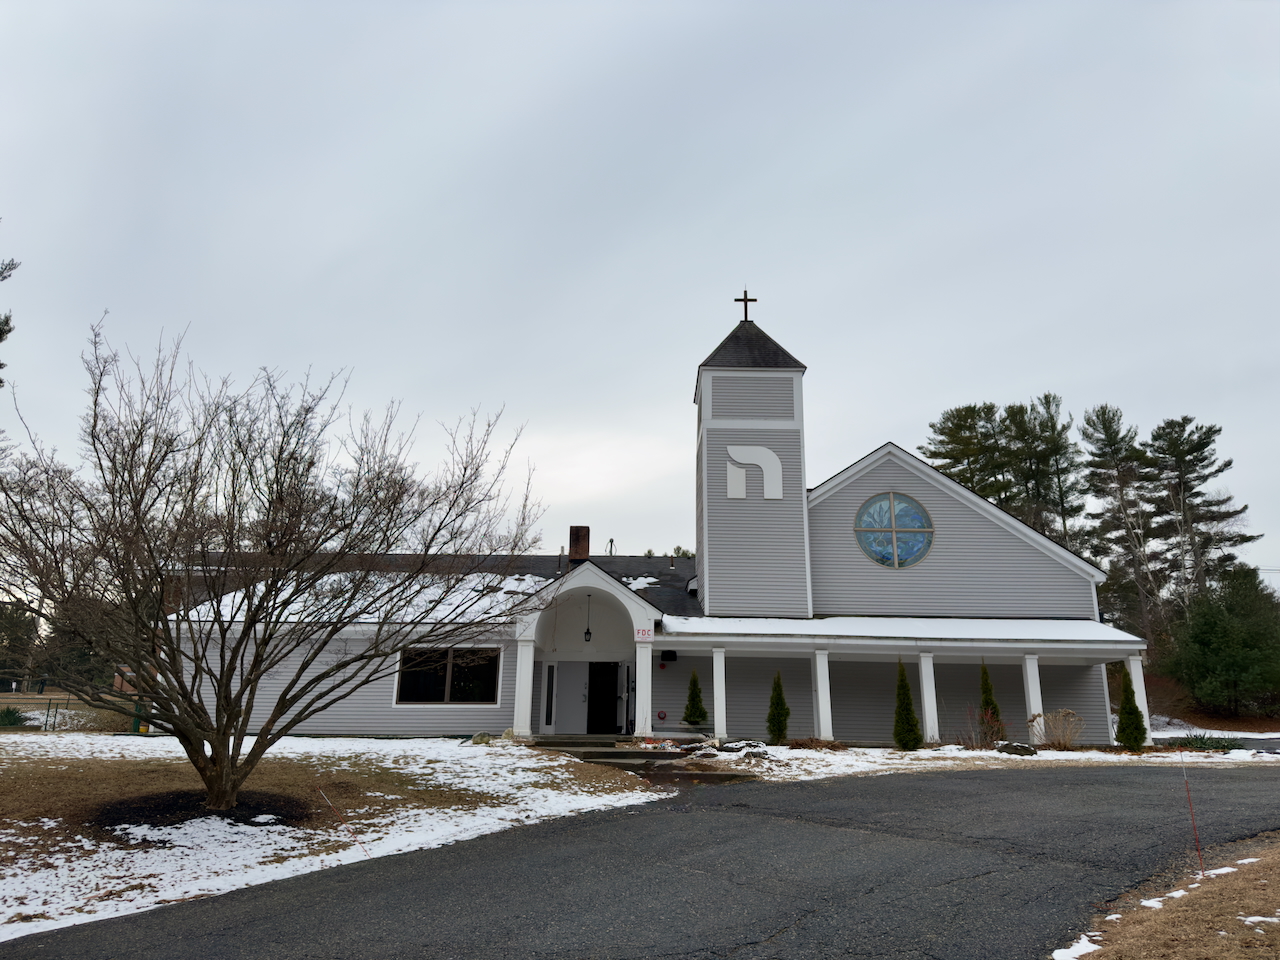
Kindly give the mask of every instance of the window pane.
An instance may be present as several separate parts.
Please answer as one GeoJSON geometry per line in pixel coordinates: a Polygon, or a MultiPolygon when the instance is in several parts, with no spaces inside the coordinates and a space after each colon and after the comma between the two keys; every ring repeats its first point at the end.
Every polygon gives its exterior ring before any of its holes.
{"type": "Polygon", "coordinates": [[[858,532],[856,536],[861,547],[868,556],[876,562],[889,567],[894,567],[893,546],[893,534],[886,532],[882,533],[872,532],[858,532]]]}
{"type": "Polygon", "coordinates": [[[899,529],[927,529],[932,527],[931,521],[921,505],[912,499],[899,494],[894,494],[894,504],[895,526],[899,529]]]}
{"type": "Polygon", "coordinates": [[[497,696],[499,656],[497,650],[490,649],[484,650],[454,649],[452,653],[453,663],[449,701],[455,703],[496,703],[497,696]]]}
{"type": "Polygon", "coordinates": [[[448,655],[448,651],[432,650],[409,650],[402,653],[397,696],[397,703],[444,703],[448,655]]]}
{"type": "Polygon", "coordinates": [[[897,535],[897,544],[898,566],[903,567],[909,566],[919,561],[927,552],[932,540],[932,533],[928,532],[911,533],[901,532],[897,535]]]}
{"type": "Polygon", "coordinates": [[[856,528],[889,529],[892,525],[891,520],[889,494],[882,494],[869,499],[858,514],[855,524],[856,528]]]}

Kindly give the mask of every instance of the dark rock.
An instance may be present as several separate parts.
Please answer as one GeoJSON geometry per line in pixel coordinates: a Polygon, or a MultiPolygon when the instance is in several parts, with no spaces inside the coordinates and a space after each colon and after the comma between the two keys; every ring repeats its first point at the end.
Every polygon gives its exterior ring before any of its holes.
{"type": "Polygon", "coordinates": [[[1031,756],[1036,755],[1038,751],[1032,746],[1025,744],[1013,742],[1006,742],[996,746],[996,751],[1007,754],[1022,756],[1031,756]]]}

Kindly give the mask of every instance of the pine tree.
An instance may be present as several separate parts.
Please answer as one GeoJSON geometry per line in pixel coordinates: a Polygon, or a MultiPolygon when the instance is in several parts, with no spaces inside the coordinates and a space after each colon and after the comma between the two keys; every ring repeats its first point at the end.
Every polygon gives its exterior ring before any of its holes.
{"type": "Polygon", "coordinates": [[[1215,444],[1223,429],[1217,425],[1195,424],[1192,416],[1165,420],[1153,430],[1149,441],[1142,445],[1154,468],[1154,489],[1150,502],[1156,513],[1155,533],[1163,542],[1155,561],[1163,569],[1173,601],[1184,611],[1196,595],[1201,593],[1237,560],[1233,548],[1258,540],[1261,535],[1248,535],[1239,530],[1248,505],[1236,507],[1230,493],[1206,491],[1206,485],[1231,468],[1233,460],[1218,461],[1215,444]]]}
{"type": "Polygon", "coordinates": [[[1080,432],[1087,446],[1086,474],[1089,493],[1102,507],[1086,516],[1095,524],[1091,553],[1107,569],[1108,579],[1099,592],[1100,611],[1107,622],[1144,637],[1152,654],[1157,650],[1159,637],[1165,633],[1161,607],[1160,586],[1152,566],[1153,534],[1149,490],[1153,479],[1152,462],[1137,442],[1137,427],[1124,425],[1122,412],[1116,407],[1103,404],[1087,410],[1080,432]]]}
{"type": "Polygon", "coordinates": [[[980,697],[979,732],[984,743],[991,743],[1005,739],[1005,725],[1001,719],[1000,708],[996,700],[988,669],[983,660],[981,667],[980,680],[980,697]]]}
{"type": "Polygon", "coordinates": [[[898,748],[905,751],[913,751],[919,748],[923,742],[918,720],[914,708],[911,691],[905,667],[899,659],[898,668],[894,730],[894,741],[898,748]]]}
{"type": "Polygon", "coordinates": [[[1140,751],[1145,744],[1147,737],[1147,730],[1141,710],[1137,706],[1131,675],[1126,668],[1123,674],[1123,681],[1121,703],[1119,709],[1115,737],[1118,743],[1133,751],[1140,751]]]}
{"type": "Polygon", "coordinates": [[[697,673],[692,671],[688,687],[687,701],[682,719],[684,723],[694,726],[705,723],[708,718],[708,714],[703,703],[701,688],[697,673]]]}
{"type": "Polygon", "coordinates": [[[1171,664],[1172,671],[1202,707],[1235,716],[1259,703],[1274,703],[1280,693],[1280,597],[1260,579],[1257,569],[1241,565],[1224,575],[1219,582],[1192,600],[1186,621],[1176,627],[1177,648],[1171,664]]]}
{"type": "Polygon", "coordinates": [[[771,743],[779,745],[784,743],[787,739],[787,730],[789,717],[791,712],[785,698],[780,672],[774,677],[767,718],[767,727],[771,743]]]}
{"type": "MultiPolygon", "coordinates": [[[[0,342],[4,341],[9,336],[13,329],[11,312],[0,313],[0,342]]],[[[9,260],[0,260],[0,282],[7,280],[20,264],[10,258],[9,260]]],[[[0,387],[4,387],[5,381],[0,377],[0,387]]],[[[5,363],[0,363],[0,370],[5,367],[5,363]]]]}
{"type": "Polygon", "coordinates": [[[990,402],[963,406],[945,410],[937,421],[929,424],[932,434],[927,443],[917,448],[921,455],[932,461],[941,472],[983,497],[1002,506],[1007,502],[1010,486],[1005,463],[1005,446],[1002,434],[1000,407],[990,402]]]}

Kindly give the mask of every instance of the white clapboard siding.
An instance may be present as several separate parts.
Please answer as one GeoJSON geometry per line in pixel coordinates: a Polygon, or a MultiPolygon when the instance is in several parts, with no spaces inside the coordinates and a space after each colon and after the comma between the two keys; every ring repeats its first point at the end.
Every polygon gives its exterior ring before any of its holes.
{"type": "Polygon", "coordinates": [[[1093,584],[1078,572],[989,519],[968,504],[890,460],[879,465],[812,507],[809,517],[815,615],[875,615],[904,616],[1093,618],[1093,584]],[[887,492],[901,492],[919,501],[930,514],[935,530],[931,552],[913,568],[888,569],[870,560],[857,545],[853,532],[857,511],[871,496],[887,492]]]}
{"type": "MultiPolygon", "coordinates": [[[[897,663],[832,661],[830,667],[833,733],[836,739],[864,745],[892,745],[896,705],[897,663]]],[[[919,671],[917,663],[904,663],[918,719],[922,716],[919,695],[919,671]]]]}
{"type": "Polygon", "coordinates": [[[727,714],[727,733],[732,738],[747,738],[764,740],[768,738],[767,717],[774,674],[781,672],[785,697],[791,711],[788,727],[788,738],[814,737],[812,667],[809,659],[791,658],[744,658],[728,656],[726,660],[727,714]]]}
{"type": "Polygon", "coordinates": [[[708,725],[713,719],[713,662],[711,657],[701,657],[679,654],[677,661],[663,663],[658,655],[654,655],[652,669],[652,708],[653,726],[655,733],[682,734],[693,732],[681,723],[687,699],[690,676],[696,669],[702,690],[703,702],[708,714],[708,725]],[[665,719],[658,716],[661,711],[666,713],[665,719]]]}
{"type": "Polygon", "coordinates": [[[712,384],[712,417],[716,419],[766,419],[793,420],[795,413],[795,382],[793,377],[739,377],[718,375],[711,378],[712,384]]]}
{"type": "MultiPolygon", "coordinates": [[[[421,736],[464,736],[483,731],[498,734],[513,725],[516,650],[496,644],[501,649],[498,704],[425,704],[403,705],[395,704],[396,676],[391,676],[371,683],[299,725],[294,731],[301,734],[421,736]]],[[[296,668],[297,658],[262,679],[255,704],[255,717],[264,717],[296,668]]]]}
{"type": "Polygon", "coordinates": [[[808,577],[806,553],[801,433],[795,430],[710,429],[706,431],[706,476],[702,477],[707,533],[699,554],[705,553],[705,583],[700,583],[704,608],[713,616],[740,616],[805,617],[808,613],[808,577]],[[784,499],[764,501],[762,470],[748,467],[746,499],[727,499],[726,469],[728,445],[762,445],[777,453],[782,466],[784,499]]]}

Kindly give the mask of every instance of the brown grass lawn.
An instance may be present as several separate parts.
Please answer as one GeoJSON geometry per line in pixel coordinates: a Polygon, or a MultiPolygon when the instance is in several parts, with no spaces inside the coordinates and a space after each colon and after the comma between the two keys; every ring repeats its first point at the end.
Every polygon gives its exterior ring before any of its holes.
{"type": "Polygon", "coordinates": [[[1090,960],[1261,960],[1280,957],[1280,922],[1245,923],[1241,918],[1268,917],[1280,920],[1280,830],[1247,840],[1206,851],[1206,867],[1211,870],[1224,866],[1236,866],[1238,872],[1204,878],[1199,887],[1192,888],[1198,867],[1194,852],[1184,864],[1153,879],[1118,900],[1111,908],[1095,917],[1090,930],[1103,932],[1102,949],[1084,955],[1090,960]],[[1179,888],[1188,894],[1178,899],[1165,899],[1160,909],[1141,906],[1139,900],[1162,897],[1179,888]],[[1260,858],[1258,863],[1239,864],[1235,861],[1252,857],[1260,858]],[[1107,921],[1106,915],[1123,914],[1120,921],[1107,921]]]}
{"type": "MultiPolygon", "coordinates": [[[[129,843],[109,828],[126,823],[165,826],[212,814],[203,807],[204,792],[199,778],[187,762],[175,760],[5,759],[0,739],[0,824],[7,834],[0,837],[0,860],[30,861],[46,856],[73,856],[86,853],[77,837],[124,846],[129,843]]],[[[475,791],[439,786],[426,779],[369,761],[280,758],[266,757],[251,775],[235,809],[220,815],[245,823],[262,814],[273,814],[284,824],[318,831],[332,836],[331,843],[317,841],[321,847],[346,844],[348,837],[338,813],[359,833],[362,825],[400,808],[431,809],[467,809],[503,803],[502,798],[475,791]]],[[[610,768],[572,764],[556,770],[555,785],[581,787],[596,793],[633,790],[638,786],[635,777],[610,768]]]]}

